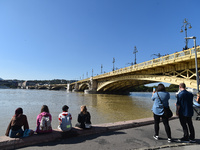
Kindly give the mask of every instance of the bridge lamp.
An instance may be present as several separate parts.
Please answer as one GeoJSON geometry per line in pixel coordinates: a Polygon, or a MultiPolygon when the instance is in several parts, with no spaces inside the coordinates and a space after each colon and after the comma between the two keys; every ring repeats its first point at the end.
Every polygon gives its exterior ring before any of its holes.
{"type": "Polygon", "coordinates": [[[189,24],[187,20],[185,17],[183,24],[182,28],[181,26],[181,32],[180,30],[181,34],[183,31],[183,27],[185,31],[185,41],[186,39],[185,44],[186,42],[185,50],[188,49],[188,44],[187,33],[187,26],[190,26],[188,28],[191,29],[192,27],[190,23],[189,24]]]}
{"type": "Polygon", "coordinates": [[[197,57],[196,44],[196,37],[194,36],[190,37],[186,37],[185,39],[193,39],[194,40],[194,44],[195,56],[195,61],[196,73],[197,87],[197,92],[199,92],[199,79],[198,66],[197,57]]]}
{"type": "Polygon", "coordinates": [[[135,60],[134,64],[138,64],[136,62],[136,54],[138,51],[135,45],[134,49],[133,54],[135,54],[135,60]]]}

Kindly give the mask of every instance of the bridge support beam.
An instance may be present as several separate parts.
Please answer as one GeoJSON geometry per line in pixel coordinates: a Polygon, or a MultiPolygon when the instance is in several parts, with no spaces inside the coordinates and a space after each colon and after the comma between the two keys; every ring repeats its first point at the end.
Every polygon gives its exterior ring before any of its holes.
{"type": "Polygon", "coordinates": [[[72,86],[71,88],[70,83],[68,83],[67,86],[67,92],[72,91],[72,86]]]}
{"type": "Polygon", "coordinates": [[[89,89],[85,90],[84,91],[85,94],[97,94],[97,81],[92,79],[94,78],[92,76],[90,79],[90,85],[89,89]]]}

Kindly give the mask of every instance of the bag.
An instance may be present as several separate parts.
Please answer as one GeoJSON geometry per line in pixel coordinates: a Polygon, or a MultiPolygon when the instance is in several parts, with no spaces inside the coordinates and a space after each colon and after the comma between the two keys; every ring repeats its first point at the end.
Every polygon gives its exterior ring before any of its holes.
{"type": "Polygon", "coordinates": [[[40,126],[39,127],[41,131],[48,131],[52,129],[51,124],[51,122],[49,116],[43,116],[40,122],[40,126]]]}
{"type": "Polygon", "coordinates": [[[164,114],[163,114],[166,118],[170,118],[174,115],[173,114],[171,110],[170,107],[166,108],[165,106],[164,109],[164,114]]]}

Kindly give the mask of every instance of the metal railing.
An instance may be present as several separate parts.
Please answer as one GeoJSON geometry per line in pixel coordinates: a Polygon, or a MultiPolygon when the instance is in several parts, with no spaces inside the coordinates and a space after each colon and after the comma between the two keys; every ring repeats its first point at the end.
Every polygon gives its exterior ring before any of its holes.
{"type": "MultiPolygon", "coordinates": [[[[159,65],[165,64],[176,61],[180,60],[184,58],[186,58],[190,59],[192,57],[190,56],[195,56],[195,52],[194,48],[190,48],[190,49],[179,52],[174,53],[169,55],[163,56],[159,58],[153,59],[152,60],[137,64],[127,67],[123,68],[113,71],[106,73],[93,77],[93,79],[103,78],[106,77],[110,76],[117,75],[130,72],[139,70],[141,69],[148,68],[159,65]]],[[[196,46],[197,54],[200,53],[200,46],[198,46],[197,48],[196,46]]]]}

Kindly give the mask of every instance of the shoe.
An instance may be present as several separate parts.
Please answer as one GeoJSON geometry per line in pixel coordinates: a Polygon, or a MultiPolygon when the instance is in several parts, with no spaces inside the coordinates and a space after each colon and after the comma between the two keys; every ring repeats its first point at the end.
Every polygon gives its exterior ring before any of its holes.
{"type": "Polygon", "coordinates": [[[177,140],[180,142],[189,142],[189,139],[183,137],[183,138],[177,140]]]}
{"type": "Polygon", "coordinates": [[[189,142],[191,143],[195,143],[197,142],[193,139],[190,139],[189,142]]]}
{"type": "Polygon", "coordinates": [[[158,140],[159,137],[155,135],[152,137],[156,140],[158,140]]]}
{"type": "Polygon", "coordinates": [[[170,138],[168,138],[168,142],[171,143],[172,141],[172,139],[170,138]]]}

